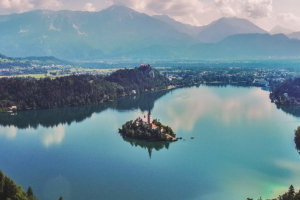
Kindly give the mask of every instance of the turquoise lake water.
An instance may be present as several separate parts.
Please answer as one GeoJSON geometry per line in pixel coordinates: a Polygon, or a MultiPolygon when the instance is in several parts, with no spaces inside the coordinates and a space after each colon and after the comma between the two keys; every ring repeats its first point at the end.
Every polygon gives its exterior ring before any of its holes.
{"type": "Polygon", "coordinates": [[[225,87],[215,87],[202,86],[178,89],[165,93],[148,94],[133,98],[126,98],[106,104],[74,108],[21,112],[14,116],[0,115],[0,169],[26,189],[30,185],[40,200],[52,200],[62,196],[67,200],[130,199],[160,199],[243,200],[249,197],[257,198],[261,196],[265,198],[274,197],[286,190],[291,184],[300,189],[300,156],[296,150],[293,140],[293,132],[300,123],[300,119],[284,112],[271,103],[268,96],[270,93],[259,88],[225,87]],[[171,126],[177,135],[184,139],[171,144],[159,143],[148,143],[136,141],[125,141],[118,133],[118,129],[127,121],[143,114],[148,108],[152,109],[153,118],[158,118],[164,124],[171,126]]]}

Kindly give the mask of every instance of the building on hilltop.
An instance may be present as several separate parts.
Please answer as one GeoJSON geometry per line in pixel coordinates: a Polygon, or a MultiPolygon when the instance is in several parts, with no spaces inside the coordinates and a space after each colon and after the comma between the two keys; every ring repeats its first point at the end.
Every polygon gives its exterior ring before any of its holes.
{"type": "Polygon", "coordinates": [[[152,66],[149,64],[140,64],[140,67],[143,68],[150,68],[152,66]]]}
{"type": "Polygon", "coordinates": [[[142,124],[146,124],[151,126],[152,128],[153,126],[153,122],[152,124],[153,120],[152,115],[150,109],[148,113],[148,114],[143,116],[142,119],[140,116],[137,120],[136,125],[139,125],[140,123],[142,124]]]}
{"type": "Polygon", "coordinates": [[[152,124],[153,119],[152,118],[151,111],[149,110],[147,118],[147,122],[149,125],[152,124]]]}
{"type": "Polygon", "coordinates": [[[151,65],[149,64],[140,64],[140,68],[139,69],[143,71],[148,73],[150,76],[150,77],[155,78],[155,74],[154,70],[153,70],[151,65]]]}

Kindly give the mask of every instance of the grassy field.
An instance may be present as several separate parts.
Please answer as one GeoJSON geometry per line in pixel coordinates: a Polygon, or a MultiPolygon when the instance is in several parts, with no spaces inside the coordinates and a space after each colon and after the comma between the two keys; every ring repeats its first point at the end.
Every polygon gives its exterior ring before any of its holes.
{"type": "Polygon", "coordinates": [[[10,78],[14,77],[23,78],[34,78],[38,79],[45,78],[54,78],[72,75],[73,74],[86,74],[103,75],[107,75],[111,73],[120,69],[121,68],[107,69],[99,69],[81,68],[82,67],[76,68],[74,68],[76,67],[68,69],[70,73],[62,74],[61,75],[62,70],[48,70],[47,73],[33,74],[24,74],[8,76],[0,76],[0,78],[10,78]]]}

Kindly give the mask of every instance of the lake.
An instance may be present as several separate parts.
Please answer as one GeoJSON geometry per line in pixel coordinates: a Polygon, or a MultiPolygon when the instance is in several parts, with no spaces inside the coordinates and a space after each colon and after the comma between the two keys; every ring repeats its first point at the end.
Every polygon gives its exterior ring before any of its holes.
{"type": "Polygon", "coordinates": [[[242,200],[248,197],[257,198],[261,196],[265,198],[275,197],[288,189],[291,184],[300,189],[300,157],[295,148],[293,132],[300,123],[300,118],[283,112],[270,102],[269,92],[258,88],[200,86],[138,96],[98,105],[47,110],[19,112],[16,116],[0,114],[0,169],[26,189],[30,185],[40,200],[55,200],[61,195],[67,200],[130,199],[161,199],[242,200]],[[148,143],[132,140],[124,140],[118,133],[118,129],[127,121],[142,115],[150,108],[154,119],[158,118],[164,124],[171,126],[177,135],[184,139],[174,143],[148,143]]]}

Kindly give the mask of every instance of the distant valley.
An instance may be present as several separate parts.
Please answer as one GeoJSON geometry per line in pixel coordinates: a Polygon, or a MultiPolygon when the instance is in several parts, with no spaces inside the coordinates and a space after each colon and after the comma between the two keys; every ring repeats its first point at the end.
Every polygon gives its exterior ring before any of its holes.
{"type": "Polygon", "coordinates": [[[113,6],[98,12],[66,11],[55,11],[39,10],[18,14],[0,15],[0,52],[5,55],[15,57],[42,56],[54,56],[63,60],[79,61],[125,60],[141,61],[146,59],[151,60],[181,60],[250,59],[267,59],[298,58],[300,54],[300,33],[278,34],[271,34],[245,19],[233,18],[222,18],[206,26],[198,27],[180,23],[167,16],[150,16],[123,6],[113,6]]]}

